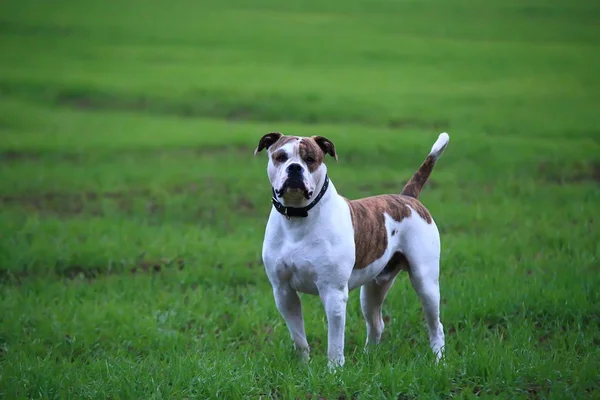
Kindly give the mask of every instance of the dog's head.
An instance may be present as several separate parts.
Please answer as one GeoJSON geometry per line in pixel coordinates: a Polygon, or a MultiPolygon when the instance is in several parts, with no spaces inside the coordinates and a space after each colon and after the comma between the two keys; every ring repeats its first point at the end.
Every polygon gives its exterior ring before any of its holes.
{"type": "Polygon", "coordinates": [[[324,181],[327,171],[324,161],[325,155],[328,154],[338,160],[334,145],[330,140],[321,136],[304,137],[292,136],[285,136],[277,131],[263,136],[260,140],[254,154],[256,154],[266,148],[269,156],[268,167],[268,176],[277,197],[282,199],[286,205],[300,205],[312,200],[318,188],[316,186],[324,181]]]}

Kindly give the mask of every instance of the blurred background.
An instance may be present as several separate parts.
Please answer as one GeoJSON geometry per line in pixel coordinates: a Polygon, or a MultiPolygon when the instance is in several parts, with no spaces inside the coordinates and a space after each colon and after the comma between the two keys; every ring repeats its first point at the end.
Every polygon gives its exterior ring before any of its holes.
{"type": "Polygon", "coordinates": [[[209,397],[244,398],[380,398],[467,397],[472,395],[597,397],[599,261],[600,103],[599,4],[583,0],[517,0],[482,2],[471,0],[227,1],[155,0],[59,1],[7,0],[0,3],[0,393],[7,398],[159,398],[209,397]],[[384,344],[372,358],[361,353],[365,333],[357,293],[351,295],[346,333],[348,367],[337,381],[321,371],[326,359],[326,318],[317,297],[303,297],[306,326],[315,361],[307,369],[293,363],[288,332],[275,308],[260,256],[264,228],[271,205],[265,155],[252,156],[260,137],[271,130],[300,136],[323,135],[335,143],[340,162],[328,160],[329,173],[339,192],[349,198],[398,192],[423,160],[440,132],[447,131],[452,139],[421,196],[442,232],[442,316],[452,357],[442,375],[429,368],[426,333],[418,300],[404,276],[398,279],[386,302],[384,344]]]}

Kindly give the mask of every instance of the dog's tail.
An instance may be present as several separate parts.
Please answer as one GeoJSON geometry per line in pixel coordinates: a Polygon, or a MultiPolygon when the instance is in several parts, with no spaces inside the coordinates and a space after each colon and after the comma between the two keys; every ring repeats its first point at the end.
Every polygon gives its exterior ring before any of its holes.
{"type": "Polygon", "coordinates": [[[439,136],[425,160],[416,172],[403,188],[400,194],[419,199],[418,198],[421,190],[428,179],[437,161],[440,157],[447,146],[449,140],[449,136],[446,132],[442,132],[439,136]]]}

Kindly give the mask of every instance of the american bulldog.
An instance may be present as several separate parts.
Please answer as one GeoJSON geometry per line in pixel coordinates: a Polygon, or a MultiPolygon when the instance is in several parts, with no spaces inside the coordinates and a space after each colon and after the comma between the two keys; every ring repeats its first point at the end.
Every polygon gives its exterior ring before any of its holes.
{"type": "Polygon", "coordinates": [[[377,344],[380,340],[384,326],[382,315],[382,304],[398,273],[403,270],[408,271],[412,285],[420,299],[427,323],[430,346],[438,361],[442,357],[445,340],[443,328],[440,318],[439,262],[440,258],[440,238],[438,229],[430,213],[418,199],[420,192],[449,141],[448,133],[441,133],[425,160],[399,194],[386,194],[354,200],[349,200],[340,195],[329,178],[324,160],[326,155],[338,159],[333,141],[321,136],[304,137],[288,136],[275,132],[264,135],[260,140],[254,154],[266,149],[268,153],[267,173],[272,187],[272,207],[266,227],[262,256],[268,278],[272,286],[276,306],[285,320],[297,352],[306,361],[309,356],[309,346],[306,338],[299,292],[319,295],[324,305],[328,324],[328,358],[330,367],[342,366],[344,362],[344,333],[348,292],[359,287],[362,313],[366,321],[367,336],[366,345],[377,344]]]}

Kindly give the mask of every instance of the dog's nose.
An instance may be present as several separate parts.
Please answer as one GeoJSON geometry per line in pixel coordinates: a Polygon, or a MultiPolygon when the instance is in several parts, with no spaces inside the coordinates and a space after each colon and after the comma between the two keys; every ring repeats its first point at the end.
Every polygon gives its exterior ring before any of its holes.
{"type": "Polygon", "coordinates": [[[303,169],[303,167],[299,164],[295,163],[291,163],[287,168],[287,172],[290,173],[302,173],[303,169]]]}

